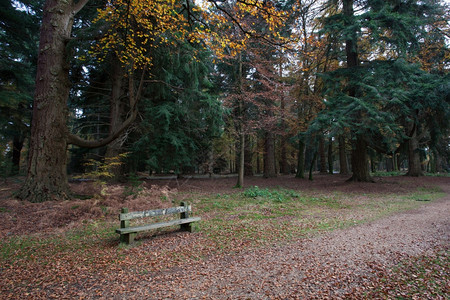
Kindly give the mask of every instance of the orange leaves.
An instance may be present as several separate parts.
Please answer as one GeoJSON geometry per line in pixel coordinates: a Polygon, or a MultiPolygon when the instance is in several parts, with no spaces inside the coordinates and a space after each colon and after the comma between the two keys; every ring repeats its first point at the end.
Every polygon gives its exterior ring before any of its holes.
{"type": "Polygon", "coordinates": [[[147,0],[145,1],[133,0],[129,1],[119,0],[114,3],[110,2],[104,8],[98,10],[98,15],[93,23],[103,22],[107,23],[108,27],[105,33],[92,51],[101,60],[103,55],[112,50],[123,64],[135,68],[142,68],[143,66],[151,64],[151,57],[149,53],[152,49],[162,44],[167,43],[169,34],[177,33],[180,38],[184,38],[187,33],[187,22],[183,14],[178,13],[182,8],[180,3],[174,0],[162,1],[147,0]]]}

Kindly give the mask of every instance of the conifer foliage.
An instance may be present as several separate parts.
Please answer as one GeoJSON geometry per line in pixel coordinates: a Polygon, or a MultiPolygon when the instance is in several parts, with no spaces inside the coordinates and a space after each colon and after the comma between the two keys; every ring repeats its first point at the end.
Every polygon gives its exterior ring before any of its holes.
{"type": "Polygon", "coordinates": [[[292,0],[280,1],[258,0],[131,0],[123,1],[71,0],[67,1],[47,0],[2,1],[0,6],[0,165],[4,174],[17,173],[21,164],[26,179],[16,197],[34,202],[70,198],[67,172],[83,172],[83,161],[95,159],[100,161],[127,153],[125,164],[111,171],[117,179],[134,172],[214,173],[239,173],[237,186],[243,186],[243,174],[264,173],[265,178],[294,172],[301,179],[306,165],[311,171],[328,166],[330,174],[339,164],[341,173],[348,174],[347,157],[351,163],[352,181],[373,181],[371,171],[384,166],[390,160],[395,169],[407,169],[407,175],[420,177],[427,169],[441,172],[449,169],[449,53],[448,49],[449,19],[448,10],[441,1],[381,0],[292,0]],[[23,162],[24,153],[28,159],[27,168],[23,162]]]}

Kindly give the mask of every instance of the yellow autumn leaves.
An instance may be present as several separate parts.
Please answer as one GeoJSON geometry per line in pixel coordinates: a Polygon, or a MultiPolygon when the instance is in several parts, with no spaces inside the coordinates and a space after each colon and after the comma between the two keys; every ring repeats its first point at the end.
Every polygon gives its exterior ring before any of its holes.
{"type": "Polygon", "coordinates": [[[286,13],[278,10],[271,1],[251,0],[240,0],[233,3],[224,1],[204,0],[199,7],[191,1],[167,0],[110,0],[103,8],[98,10],[98,15],[94,22],[103,25],[101,28],[105,28],[100,39],[90,52],[100,60],[104,59],[105,55],[112,51],[121,62],[130,69],[136,69],[151,65],[151,50],[161,45],[187,41],[191,43],[201,44],[210,49],[220,58],[226,54],[233,56],[244,49],[250,37],[263,37],[267,39],[281,39],[278,30],[285,21],[286,13]],[[264,26],[264,36],[256,31],[264,26]]]}

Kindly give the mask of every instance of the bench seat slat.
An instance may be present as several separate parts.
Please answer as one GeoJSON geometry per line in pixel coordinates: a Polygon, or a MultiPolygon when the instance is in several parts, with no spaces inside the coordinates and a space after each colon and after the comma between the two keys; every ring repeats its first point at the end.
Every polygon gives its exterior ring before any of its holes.
{"type": "Polygon", "coordinates": [[[131,220],[133,219],[140,218],[158,216],[172,214],[182,213],[187,211],[189,212],[191,211],[191,207],[190,205],[188,206],[184,206],[172,207],[164,209],[159,209],[143,211],[125,213],[121,213],[119,216],[120,221],[131,220]]]}
{"type": "Polygon", "coordinates": [[[189,218],[172,220],[172,221],[158,223],[150,224],[142,226],[138,226],[123,228],[116,229],[116,233],[122,234],[133,233],[154,229],[160,228],[168,226],[184,224],[193,222],[198,221],[202,218],[199,217],[193,217],[189,218]]]}

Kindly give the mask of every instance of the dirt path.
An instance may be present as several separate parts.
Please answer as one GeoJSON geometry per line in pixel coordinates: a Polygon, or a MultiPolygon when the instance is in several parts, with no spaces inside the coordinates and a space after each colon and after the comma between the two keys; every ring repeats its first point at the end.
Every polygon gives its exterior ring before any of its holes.
{"type": "Polygon", "coordinates": [[[386,270],[403,258],[431,253],[435,247],[448,247],[450,228],[450,186],[443,184],[442,188],[446,193],[445,197],[432,203],[426,203],[418,209],[398,214],[366,224],[332,232],[307,240],[301,239],[282,246],[269,247],[236,253],[226,257],[220,256],[210,258],[204,261],[194,263],[147,278],[135,292],[127,295],[121,295],[120,298],[141,298],[145,295],[153,295],[155,299],[293,299],[329,298],[338,299],[354,295],[361,286],[365,285],[378,275],[378,271],[386,270]]]}

